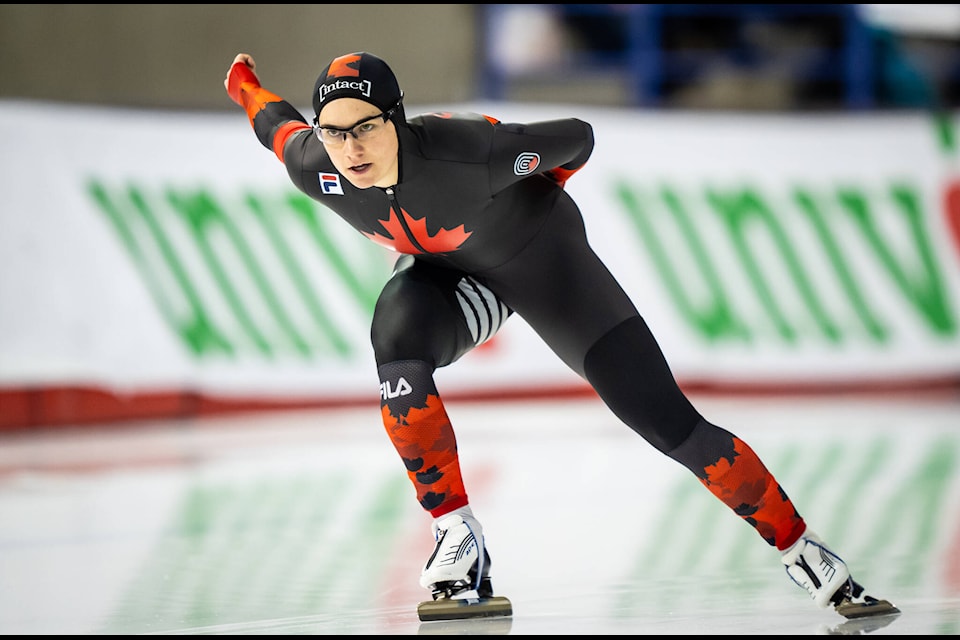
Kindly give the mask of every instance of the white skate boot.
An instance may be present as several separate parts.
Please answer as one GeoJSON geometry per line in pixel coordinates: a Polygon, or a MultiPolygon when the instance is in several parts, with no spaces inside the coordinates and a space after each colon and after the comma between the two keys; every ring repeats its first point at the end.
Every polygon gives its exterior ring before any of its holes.
{"type": "Polygon", "coordinates": [[[782,560],[791,579],[806,590],[819,607],[826,608],[832,605],[842,616],[849,618],[859,618],[878,615],[900,614],[899,609],[885,600],[879,600],[870,596],[862,596],[864,590],[862,586],[853,580],[847,566],[841,558],[831,551],[815,533],[807,529],[798,541],[783,553],[782,560]]]}
{"type": "Polygon", "coordinates": [[[512,604],[509,599],[501,596],[494,597],[489,572],[491,561],[485,547],[482,527],[467,506],[447,515],[432,525],[436,544],[434,552],[427,561],[421,574],[420,585],[431,590],[433,600],[418,604],[418,615],[421,621],[429,621],[512,616],[512,604]]]}
{"type": "Polygon", "coordinates": [[[454,512],[432,524],[434,536],[437,542],[434,552],[427,561],[421,574],[420,585],[431,590],[434,598],[473,599],[493,596],[489,575],[490,559],[485,547],[482,526],[476,518],[468,514],[454,512]]]}
{"type": "Polygon", "coordinates": [[[835,554],[828,549],[817,535],[808,529],[796,543],[783,552],[782,560],[791,579],[808,592],[819,607],[825,608],[834,603],[834,595],[837,599],[847,594],[841,593],[845,587],[852,589],[852,581],[846,564],[835,554]]]}

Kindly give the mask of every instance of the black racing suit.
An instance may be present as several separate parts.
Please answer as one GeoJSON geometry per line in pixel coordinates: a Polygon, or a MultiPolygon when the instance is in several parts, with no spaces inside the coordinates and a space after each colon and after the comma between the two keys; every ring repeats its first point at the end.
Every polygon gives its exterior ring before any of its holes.
{"type": "Polygon", "coordinates": [[[656,341],[631,300],[588,243],[580,210],[562,186],[590,157],[594,143],[591,125],[574,118],[510,125],[482,115],[437,113],[406,119],[402,110],[393,118],[399,140],[399,180],[394,187],[358,189],[337,172],[324,147],[296,109],[255,82],[242,85],[240,97],[260,142],[283,160],[293,184],[371,239],[403,254],[377,303],[370,332],[381,381],[381,403],[385,426],[417,489],[420,504],[437,517],[468,503],[460,478],[455,439],[432,378],[435,369],[452,363],[495,331],[508,313],[516,312],[572,370],[584,378],[618,417],[660,451],[684,464],[717,496],[752,525],[768,543],[786,549],[806,528],[783,491],[745,443],[702,417],[679,389],[656,341]],[[468,299],[463,294],[468,288],[478,294],[468,299]]]}

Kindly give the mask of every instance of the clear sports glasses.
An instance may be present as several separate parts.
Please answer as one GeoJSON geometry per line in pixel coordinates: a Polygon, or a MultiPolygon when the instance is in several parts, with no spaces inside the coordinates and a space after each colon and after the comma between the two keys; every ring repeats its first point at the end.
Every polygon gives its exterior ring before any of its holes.
{"type": "Polygon", "coordinates": [[[314,131],[320,141],[325,145],[331,147],[340,147],[345,143],[348,135],[361,142],[367,140],[373,139],[382,132],[388,119],[399,109],[399,103],[390,109],[381,113],[368,117],[347,128],[341,128],[329,126],[319,126],[315,117],[314,122],[314,131]]]}

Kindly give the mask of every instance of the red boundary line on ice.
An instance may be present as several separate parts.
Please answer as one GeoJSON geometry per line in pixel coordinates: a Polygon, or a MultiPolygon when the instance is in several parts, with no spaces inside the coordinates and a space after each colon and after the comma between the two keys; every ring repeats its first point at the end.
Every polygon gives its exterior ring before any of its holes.
{"type": "MultiPolygon", "coordinates": [[[[249,396],[233,397],[188,390],[142,391],[127,393],[90,385],[51,385],[0,388],[0,432],[52,427],[118,424],[152,420],[188,419],[237,413],[316,409],[354,408],[368,406],[377,401],[376,396],[362,395],[331,397],[270,398],[249,396]]],[[[751,381],[725,382],[694,380],[681,381],[681,387],[688,393],[695,395],[770,397],[876,395],[939,396],[960,399],[960,374],[953,376],[876,381],[764,382],[751,381]]],[[[445,401],[523,401],[579,399],[597,396],[587,384],[573,384],[503,388],[469,392],[452,390],[444,393],[445,401]]]]}

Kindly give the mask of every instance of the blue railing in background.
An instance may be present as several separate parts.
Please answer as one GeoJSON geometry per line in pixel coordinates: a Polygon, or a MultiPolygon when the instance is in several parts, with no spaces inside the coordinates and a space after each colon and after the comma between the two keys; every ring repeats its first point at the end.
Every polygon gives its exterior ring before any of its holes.
{"type": "Polygon", "coordinates": [[[777,71],[789,82],[830,84],[835,94],[833,108],[868,109],[878,107],[876,75],[880,70],[874,29],[864,21],[856,4],[667,4],[590,5],[586,4],[526,5],[482,4],[480,90],[483,99],[508,99],[511,84],[547,80],[569,82],[598,73],[615,74],[621,78],[630,105],[655,108],[670,106],[666,98],[670,88],[694,82],[706,67],[721,60],[744,71],[759,70],[763,64],[770,65],[770,52],[776,50],[777,71]],[[610,46],[601,48],[579,47],[564,52],[563,62],[555,68],[515,69],[504,63],[496,48],[504,46],[502,29],[506,13],[522,7],[550,8],[556,16],[562,16],[568,25],[599,18],[611,20],[610,46]],[[736,32],[760,23],[779,24],[781,32],[802,21],[815,23],[819,20],[831,27],[819,41],[775,42],[760,51],[749,38],[739,38],[736,32]],[[670,41],[670,28],[686,20],[705,19],[733,32],[724,34],[730,42],[718,49],[678,46],[670,41]]]}

